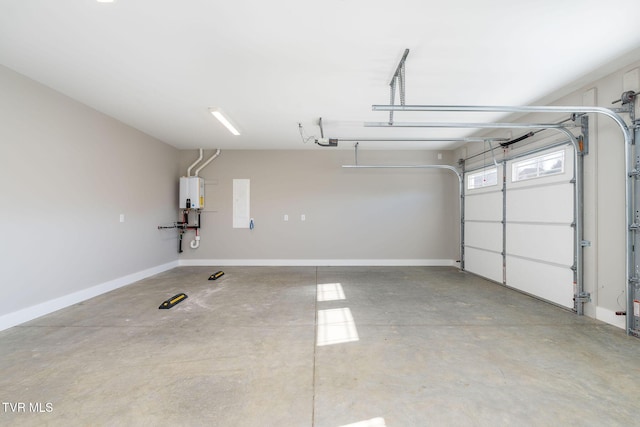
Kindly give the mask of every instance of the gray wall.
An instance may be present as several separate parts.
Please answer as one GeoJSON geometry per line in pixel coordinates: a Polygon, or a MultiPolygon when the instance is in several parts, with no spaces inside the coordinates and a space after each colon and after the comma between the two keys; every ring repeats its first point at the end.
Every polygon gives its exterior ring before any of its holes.
{"type": "MultiPolygon", "coordinates": [[[[589,154],[585,157],[584,238],[592,242],[592,246],[584,249],[584,288],[591,293],[592,302],[585,305],[585,314],[624,328],[625,316],[615,316],[615,311],[625,311],[626,272],[625,268],[626,226],[625,219],[625,173],[623,136],[619,128],[609,117],[590,115],[590,143],[589,154]]],[[[571,90],[561,89],[555,94],[549,94],[544,100],[530,103],[534,105],[594,105],[612,108],[612,101],[618,99],[624,90],[640,91],[640,87],[623,88],[623,80],[626,73],[640,67],[640,62],[636,61],[606,75],[597,69],[593,74],[599,76],[591,80],[583,78],[587,83],[571,90]]],[[[545,131],[537,138],[528,140],[523,150],[563,138],[550,131],[545,131]]],[[[557,117],[546,115],[529,115],[516,121],[552,122],[569,116],[565,114],[557,117]]],[[[455,158],[468,156],[483,149],[480,145],[469,145],[455,152],[455,158]]],[[[512,136],[518,136],[528,131],[514,132],[512,136]]],[[[509,153],[518,152],[517,146],[513,146],[509,153]]],[[[504,131],[493,134],[497,136],[505,136],[504,131]]]]}
{"type": "Polygon", "coordinates": [[[0,305],[0,319],[4,315],[67,296],[128,275],[176,261],[175,240],[157,231],[157,225],[175,220],[178,150],[62,95],[6,68],[0,66],[0,232],[0,277],[5,303],[0,305]],[[120,224],[120,214],[125,214],[125,222],[120,224]]]}
{"type": "MultiPolygon", "coordinates": [[[[200,172],[206,183],[206,212],[201,216],[203,224],[201,246],[195,250],[188,247],[194,232],[186,234],[181,262],[188,263],[197,260],[209,260],[223,265],[231,260],[337,260],[343,264],[353,260],[382,260],[401,263],[410,260],[458,260],[458,214],[457,179],[452,172],[439,170],[400,170],[396,169],[350,170],[340,167],[354,162],[353,150],[333,150],[319,147],[316,151],[279,151],[229,150],[223,152],[216,160],[200,172]],[[255,220],[255,230],[232,229],[232,182],[235,178],[251,180],[251,215],[255,220]],[[289,222],[282,220],[285,214],[289,214],[289,222]],[[301,214],[306,215],[306,221],[300,221],[301,214]]],[[[443,159],[438,160],[436,151],[390,151],[360,150],[359,164],[404,164],[451,163],[451,153],[443,152],[443,159]]],[[[197,158],[196,150],[181,151],[181,174],[185,176],[187,167],[197,158]]]]}
{"type": "MultiPolygon", "coordinates": [[[[12,303],[0,306],[0,317],[131,275],[171,263],[236,263],[304,261],[403,263],[456,260],[458,256],[458,204],[456,176],[446,171],[420,170],[346,170],[339,166],[353,163],[353,151],[324,149],[287,151],[227,150],[201,173],[207,183],[201,247],[194,250],[188,246],[194,232],[185,235],[184,253],[178,257],[176,230],[157,231],[157,224],[169,224],[177,219],[177,181],[197,155],[196,150],[178,150],[0,66],[0,195],[0,260],[0,282],[12,303]],[[252,231],[232,228],[232,179],[251,178],[251,213],[257,227],[252,231]],[[125,223],[119,223],[119,214],[125,214],[125,223]]],[[[585,308],[588,314],[613,323],[625,320],[611,314],[624,308],[625,272],[624,175],[622,138],[609,118],[592,119],[591,154],[585,158],[585,237],[594,244],[585,250],[585,284],[594,301],[585,308]]],[[[360,150],[360,164],[455,164],[457,159],[481,150],[483,146],[470,145],[437,158],[437,152],[360,150]]],[[[585,92],[595,88],[596,105],[607,106],[623,92],[623,73],[640,66],[637,62],[571,91],[559,90],[556,105],[583,105],[585,92]]],[[[552,94],[538,104],[549,104],[552,94]]],[[[551,118],[532,117],[533,122],[551,118]]]]}

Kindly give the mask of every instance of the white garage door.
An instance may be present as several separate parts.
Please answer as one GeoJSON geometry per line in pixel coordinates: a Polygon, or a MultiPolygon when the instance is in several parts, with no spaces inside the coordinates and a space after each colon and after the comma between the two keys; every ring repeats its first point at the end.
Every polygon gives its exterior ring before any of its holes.
{"type": "MultiPolygon", "coordinates": [[[[506,179],[503,186],[500,178],[497,185],[474,188],[469,182],[470,178],[477,179],[472,173],[466,176],[467,193],[465,199],[465,269],[474,273],[568,308],[574,308],[574,274],[572,268],[574,261],[574,188],[573,153],[571,145],[557,148],[506,161],[506,179]]],[[[501,178],[503,165],[496,170],[501,178]]]]}
{"type": "Polygon", "coordinates": [[[503,216],[502,167],[492,167],[466,174],[465,184],[467,189],[464,201],[465,205],[464,224],[464,250],[465,270],[469,271],[497,282],[503,283],[503,237],[502,224],[503,216]]]}

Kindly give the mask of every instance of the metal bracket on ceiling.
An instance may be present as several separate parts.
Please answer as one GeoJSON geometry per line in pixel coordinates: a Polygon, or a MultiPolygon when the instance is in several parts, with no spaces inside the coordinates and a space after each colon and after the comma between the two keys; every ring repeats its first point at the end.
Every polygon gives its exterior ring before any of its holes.
{"type": "MultiPolygon", "coordinates": [[[[409,53],[409,49],[405,49],[405,50],[401,58],[390,82],[390,105],[395,105],[395,98],[396,88],[399,84],[399,91],[400,105],[405,105],[405,65],[406,59],[409,53]]],[[[393,123],[393,116],[394,112],[390,110],[389,115],[389,124],[392,125],[393,123]]]]}

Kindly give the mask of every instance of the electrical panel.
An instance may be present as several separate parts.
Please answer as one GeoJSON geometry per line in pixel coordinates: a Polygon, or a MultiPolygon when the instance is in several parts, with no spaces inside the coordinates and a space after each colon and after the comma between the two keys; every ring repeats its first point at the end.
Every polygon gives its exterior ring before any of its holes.
{"type": "Polygon", "coordinates": [[[180,177],[179,204],[179,209],[204,209],[204,179],[196,176],[180,177]]]}

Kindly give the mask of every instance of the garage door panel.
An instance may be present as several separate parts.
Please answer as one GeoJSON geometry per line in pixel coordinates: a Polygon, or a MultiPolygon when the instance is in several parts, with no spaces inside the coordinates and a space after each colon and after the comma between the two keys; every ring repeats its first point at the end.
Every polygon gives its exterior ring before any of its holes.
{"type": "Polygon", "coordinates": [[[574,221],[575,185],[572,181],[573,175],[573,148],[564,146],[521,156],[506,163],[507,176],[504,192],[494,188],[471,189],[465,198],[465,269],[479,275],[498,282],[504,281],[508,286],[568,308],[574,308],[573,297],[574,273],[570,267],[574,265],[575,233],[571,225],[574,221]],[[518,173],[519,181],[512,182],[512,173],[518,173]],[[564,149],[564,155],[557,154],[564,149]]]}
{"type": "Polygon", "coordinates": [[[573,228],[568,225],[513,224],[507,224],[506,245],[506,251],[508,255],[514,255],[570,266],[573,264],[573,228]]]}
{"type": "Polygon", "coordinates": [[[478,248],[487,249],[499,252],[502,252],[503,241],[502,236],[503,232],[501,223],[471,222],[467,222],[465,232],[465,245],[472,246],[478,248]]]}
{"type": "Polygon", "coordinates": [[[573,308],[573,271],[568,268],[520,259],[516,257],[506,256],[507,264],[506,281],[508,286],[515,288],[562,306],[569,308],[573,308]]]}
{"type": "MultiPolygon", "coordinates": [[[[574,264],[574,230],[571,226],[574,220],[574,185],[571,181],[573,170],[570,160],[573,155],[567,148],[564,158],[564,169],[563,173],[514,182],[509,174],[506,187],[506,285],[568,308],[573,308],[573,286],[574,274],[570,267],[574,264]]],[[[507,170],[511,173],[513,164],[521,162],[521,158],[507,163],[507,170]]],[[[537,156],[544,156],[558,149],[539,153],[527,159],[533,159],[537,156]]]]}
{"type": "Polygon", "coordinates": [[[499,253],[490,252],[467,247],[465,249],[465,269],[478,275],[497,282],[502,283],[503,281],[503,265],[502,255],[499,253]]]}
{"type": "Polygon", "coordinates": [[[503,213],[502,210],[502,192],[493,192],[489,193],[475,193],[465,196],[465,219],[469,220],[492,221],[498,221],[502,220],[503,213]]]}
{"type": "Polygon", "coordinates": [[[573,188],[573,184],[567,183],[555,185],[536,187],[522,187],[517,190],[507,190],[506,207],[508,221],[551,222],[569,223],[573,222],[573,207],[574,201],[573,188]]]}

